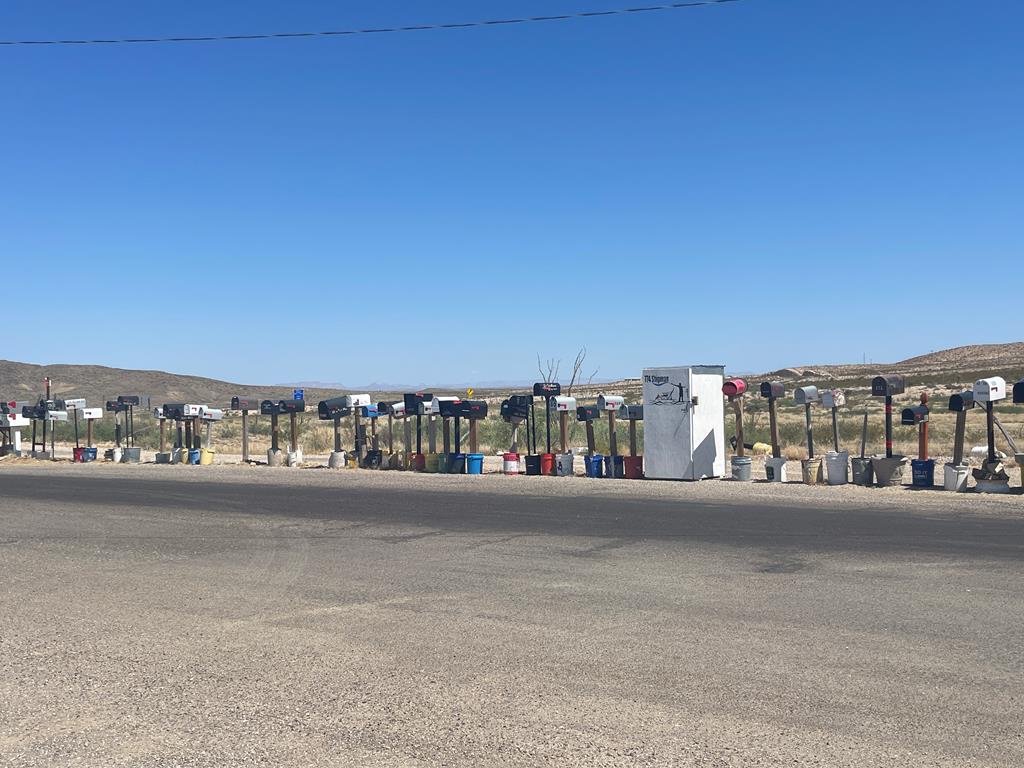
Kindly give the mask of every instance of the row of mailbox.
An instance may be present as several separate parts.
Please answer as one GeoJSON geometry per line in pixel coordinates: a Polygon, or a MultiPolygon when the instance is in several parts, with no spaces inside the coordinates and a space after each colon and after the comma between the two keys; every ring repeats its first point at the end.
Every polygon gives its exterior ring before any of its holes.
{"type": "MultiPolygon", "coordinates": [[[[1003,399],[1007,396],[1007,387],[1005,379],[997,376],[976,380],[971,391],[951,397],[949,410],[964,410],[966,401],[971,403],[965,407],[973,407],[974,402],[993,402],[1003,399]]],[[[827,408],[842,407],[846,401],[844,393],[840,390],[820,390],[814,386],[794,388],[794,401],[798,404],[807,404],[820,402],[827,408]]],[[[904,393],[906,389],[904,377],[900,375],[876,376],[872,381],[871,394],[875,397],[893,397],[904,393]]],[[[760,384],[760,393],[762,397],[770,399],[782,399],[786,393],[783,382],[767,381],[760,384]]],[[[738,378],[724,382],[723,392],[726,396],[733,397],[746,393],[746,383],[738,378]]],[[[1024,379],[1013,386],[1012,390],[1014,403],[1024,402],[1024,379]]]]}

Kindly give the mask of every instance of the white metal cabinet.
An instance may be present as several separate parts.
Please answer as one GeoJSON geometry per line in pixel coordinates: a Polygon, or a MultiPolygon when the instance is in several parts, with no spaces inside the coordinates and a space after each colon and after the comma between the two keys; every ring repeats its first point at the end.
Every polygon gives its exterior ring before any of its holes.
{"type": "Polygon", "coordinates": [[[697,480],[725,475],[724,403],[721,395],[724,376],[724,366],[679,367],[651,368],[643,370],[644,440],[644,476],[651,479],[697,480]]]}

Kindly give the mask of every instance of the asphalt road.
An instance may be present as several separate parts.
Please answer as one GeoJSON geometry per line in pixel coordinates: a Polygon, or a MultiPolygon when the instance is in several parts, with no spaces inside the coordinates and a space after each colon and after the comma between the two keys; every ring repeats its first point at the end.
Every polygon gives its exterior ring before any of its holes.
{"type": "Polygon", "coordinates": [[[0,481],[0,765],[177,766],[693,765],[698,766],[1019,766],[1024,764],[1024,517],[702,503],[583,495],[567,498],[402,489],[204,482],[184,484],[162,479],[10,473],[0,481]]]}

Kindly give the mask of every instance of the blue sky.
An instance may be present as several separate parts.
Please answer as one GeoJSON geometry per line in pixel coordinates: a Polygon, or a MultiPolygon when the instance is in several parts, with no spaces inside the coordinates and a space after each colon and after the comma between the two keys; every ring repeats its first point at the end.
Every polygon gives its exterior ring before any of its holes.
{"type": "MultiPolygon", "coordinates": [[[[718,362],[745,372],[808,363],[898,359],[945,346],[1019,339],[1024,208],[1024,6],[1012,1],[743,0],[730,5],[565,23],[311,40],[100,47],[0,47],[2,179],[0,183],[0,253],[22,322],[7,337],[0,357],[39,363],[74,362],[169,370],[255,383],[307,380],[344,382],[403,381],[462,384],[533,378],[537,354],[570,360],[582,344],[603,378],[638,374],[642,366],[718,362]]],[[[429,23],[621,7],[621,0],[295,2],[248,1],[211,3],[7,2],[0,9],[1,38],[219,34],[429,23]]]]}

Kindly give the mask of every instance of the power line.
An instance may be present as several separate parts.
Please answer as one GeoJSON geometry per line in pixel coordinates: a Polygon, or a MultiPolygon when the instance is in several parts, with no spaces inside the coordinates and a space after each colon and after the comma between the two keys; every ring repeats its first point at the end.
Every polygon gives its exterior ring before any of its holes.
{"type": "Polygon", "coordinates": [[[334,37],[409,32],[477,28],[502,25],[521,25],[534,23],[577,20],[591,18],[668,11],[738,2],[740,0],[692,0],[692,1],[598,11],[582,12],[558,15],[486,20],[453,23],[327,31],[292,32],[200,36],[92,39],[6,40],[0,40],[1,46],[63,45],[94,45],[240,41],[301,38],[334,37]]]}

